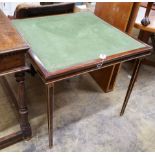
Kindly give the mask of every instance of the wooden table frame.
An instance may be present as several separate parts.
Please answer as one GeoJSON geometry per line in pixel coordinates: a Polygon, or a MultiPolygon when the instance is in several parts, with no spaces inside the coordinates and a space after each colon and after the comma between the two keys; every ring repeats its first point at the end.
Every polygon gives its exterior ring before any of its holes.
{"type": "Polygon", "coordinates": [[[28,119],[28,112],[27,105],[25,102],[25,90],[24,77],[25,71],[28,71],[29,69],[29,67],[23,67],[16,70],[14,70],[10,72],[6,72],[5,74],[0,74],[1,81],[0,82],[11,102],[12,104],[13,102],[17,111],[17,114],[21,130],[6,136],[0,138],[0,149],[2,149],[6,147],[24,139],[25,140],[29,140],[31,137],[32,133],[31,132],[31,128],[28,119]],[[15,97],[13,91],[9,85],[9,84],[6,78],[5,79],[5,75],[9,74],[13,74],[13,73],[15,74],[15,78],[18,83],[18,98],[15,97]]]}
{"type": "Polygon", "coordinates": [[[42,64],[36,57],[33,52],[34,51],[29,50],[28,55],[29,58],[31,63],[35,69],[39,74],[42,80],[46,87],[47,103],[47,113],[48,123],[49,141],[49,147],[51,148],[53,145],[53,120],[54,92],[54,83],[66,79],[76,76],[86,73],[93,72],[93,71],[101,69],[105,67],[121,63],[127,61],[134,60],[135,58],[135,64],[132,76],[126,95],[120,114],[121,116],[123,115],[129,99],[131,93],[138,74],[140,67],[142,59],[150,54],[151,47],[145,44],[145,47],[132,51],[130,51],[115,55],[107,57],[105,61],[101,62],[100,58],[92,62],[80,65],[77,65],[60,71],[53,73],[48,72],[42,64]]]}
{"type": "MultiPolygon", "coordinates": [[[[26,71],[30,70],[31,69],[27,66],[22,66],[20,67],[14,68],[6,71],[0,72],[0,82],[6,93],[11,104],[12,103],[13,103],[17,111],[17,114],[21,130],[6,136],[0,138],[0,149],[2,149],[8,146],[24,139],[24,140],[28,140],[30,139],[32,134],[30,125],[28,119],[28,112],[27,105],[25,101],[25,91],[24,76],[26,71]],[[18,84],[18,90],[17,99],[14,95],[14,90],[12,90],[5,76],[11,74],[15,74],[15,78],[18,84]]],[[[10,58],[12,55],[13,52],[15,56],[17,52],[11,51],[10,58]]],[[[27,51],[23,51],[23,55],[25,52],[27,51]]],[[[7,58],[8,56],[10,54],[7,54],[7,58]]],[[[5,55],[2,56],[5,57],[5,55]]],[[[1,59],[1,54],[0,57],[1,59]]]]}
{"type": "Polygon", "coordinates": [[[28,140],[29,139],[31,138],[31,134],[32,134],[30,125],[28,119],[28,112],[27,105],[25,101],[25,93],[24,76],[25,72],[29,70],[29,69],[28,65],[27,67],[25,61],[25,56],[29,48],[25,42],[23,41],[21,37],[17,32],[12,26],[8,18],[4,15],[2,11],[0,10],[0,39],[1,44],[0,45],[0,81],[3,87],[6,92],[9,99],[13,99],[9,101],[14,103],[18,113],[19,122],[21,130],[6,136],[0,138],[0,149],[2,149],[8,146],[24,139],[28,140]],[[15,78],[18,84],[18,89],[17,100],[15,97],[13,91],[9,85],[5,76],[11,74],[15,74],[15,78]]]}

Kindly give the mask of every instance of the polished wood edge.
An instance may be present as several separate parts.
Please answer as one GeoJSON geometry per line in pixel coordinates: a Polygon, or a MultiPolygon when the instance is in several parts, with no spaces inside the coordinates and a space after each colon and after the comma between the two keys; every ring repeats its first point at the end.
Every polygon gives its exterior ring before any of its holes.
{"type": "Polygon", "coordinates": [[[18,67],[14,69],[11,69],[6,71],[0,72],[0,76],[2,76],[14,73],[20,72],[24,71],[22,72],[30,70],[30,67],[28,66],[24,66],[22,67],[18,67]]]}
{"type": "MultiPolygon", "coordinates": [[[[33,62],[34,65],[35,63],[35,69],[36,67],[38,71],[39,69],[39,72],[43,77],[45,81],[54,79],[58,78],[67,74],[69,74],[82,71],[82,70],[96,68],[96,67],[100,62],[101,64],[101,59],[97,59],[93,61],[85,63],[85,64],[76,65],[71,67],[69,67],[66,69],[60,70],[52,73],[47,71],[40,62],[38,62],[36,58],[35,59],[34,55],[30,55],[32,56],[31,58],[33,62]]],[[[150,50],[153,48],[150,46],[145,44],[146,46],[146,47],[135,50],[133,50],[131,51],[118,54],[107,57],[107,58],[104,62],[103,67],[104,65],[104,64],[112,61],[112,62],[117,60],[119,63],[124,58],[128,58],[132,57],[131,58],[137,55],[138,53],[141,57],[141,55],[145,55],[146,53],[150,53],[150,50]]]]}
{"type": "Polygon", "coordinates": [[[27,46],[22,47],[18,48],[13,48],[9,50],[5,50],[0,52],[0,56],[6,54],[10,54],[20,52],[26,52],[29,48],[28,44],[27,46]]]}
{"type": "MultiPolygon", "coordinates": [[[[43,83],[44,82],[47,84],[53,83],[63,80],[71,78],[77,76],[87,73],[94,72],[92,71],[100,70],[96,67],[92,68],[86,68],[82,70],[80,70],[77,72],[65,74],[61,75],[63,76],[58,77],[48,80],[43,79],[43,83]]],[[[102,68],[100,68],[100,69],[113,65],[120,63],[125,62],[139,58],[143,58],[151,54],[151,52],[146,52],[146,53],[142,55],[138,55],[138,53],[136,56],[127,58],[123,58],[122,60],[109,61],[108,63],[108,61],[104,64],[102,68]]]]}
{"type": "Polygon", "coordinates": [[[9,135],[5,136],[1,138],[0,139],[0,150],[5,148],[6,147],[7,147],[20,141],[23,140],[23,135],[21,131],[20,131],[13,133],[9,135]]]}
{"type": "Polygon", "coordinates": [[[39,60],[37,56],[35,56],[35,54],[30,50],[29,49],[27,56],[27,57],[30,61],[30,62],[34,68],[39,74],[42,80],[45,81],[44,78],[45,80],[45,76],[48,72],[44,67],[40,60],[39,60]]]}
{"type": "Polygon", "coordinates": [[[155,33],[155,31],[154,27],[151,27],[147,28],[147,26],[143,26],[142,24],[135,23],[134,26],[135,28],[144,30],[145,31],[149,30],[147,31],[154,33],[155,33]]]}

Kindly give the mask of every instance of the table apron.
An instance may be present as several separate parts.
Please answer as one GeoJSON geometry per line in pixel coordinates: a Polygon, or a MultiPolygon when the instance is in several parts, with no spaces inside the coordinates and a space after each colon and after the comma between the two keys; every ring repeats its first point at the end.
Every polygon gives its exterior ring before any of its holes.
{"type": "Polygon", "coordinates": [[[114,65],[125,62],[136,59],[142,59],[147,56],[151,54],[149,53],[145,54],[139,56],[139,55],[134,57],[126,58],[122,58],[121,60],[117,60],[106,62],[105,65],[104,63],[102,67],[98,69],[97,67],[85,68],[87,69],[80,70],[73,73],[69,73],[65,75],[62,75],[61,77],[50,79],[52,80],[46,80],[39,72],[39,74],[41,78],[45,84],[50,84],[60,81],[70,78],[74,77],[75,76],[79,76],[79,75],[95,71],[96,70],[98,70],[109,66],[114,65]]]}

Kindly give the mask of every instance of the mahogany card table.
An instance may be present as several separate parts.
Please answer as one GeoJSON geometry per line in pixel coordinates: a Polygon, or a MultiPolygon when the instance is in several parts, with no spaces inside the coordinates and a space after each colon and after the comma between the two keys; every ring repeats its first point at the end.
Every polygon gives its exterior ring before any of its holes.
{"type": "MultiPolygon", "coordinates": [[[[8,97],[11,96],[10,101],[14,103],[15,103],[15,107],[17,108],[21,130],[17,132],[11,134],[0,138],[0,149],[1,149],[14,143],[23,139],[27,139],[31,138],[31,129],[30,125],[28,121],[28,114],[27,105],[24,100],[24,72],[30,69],[26,66],[25,61],[25,55],[27,52],[29,48],[25,41],[22,38],[17,32],[15,28],[13,28],[9,19],[5,16],[1,10],[0,11],[0,81],[7,94],[8,97]],[[16,99],[12,90],[11,90],[6,78],[5,79],[5,75],[9,75],[11,74],[15,74],[16,81],[18,82],[18,94],[16,99]]],[[[2,117],[5,117],[9,114],[5,113],[7,114],[2,117]]],[[[3,118],[1,118],[3,122],[3,118]]]]}
{"type": "Polygon", "coordinates": [[[142,59],[150,54],[151,47],[143,43],[138,41],[100,19],[93,14],[88,12],[83,12],[81,13],[77,13],[60,15],[39,17],[35,18],[21,19],[13,20],[13,24],[18,31],[28,44],[30,48],[28,52],[28,56],[32,65],[38,73],[43,81],[46,87],[47,97],[47,113],[48,119],[49,141],[49,146],[52,147],[53,145],[53,116],[54,94],[54,84],[62,80],[86,73],[95,71],[111,65],[116,64],[135,59],[135,64],[130,82],[123,105],[120,115],[123,115],[132,90],[137,77],[141,62],[142,59]]]}

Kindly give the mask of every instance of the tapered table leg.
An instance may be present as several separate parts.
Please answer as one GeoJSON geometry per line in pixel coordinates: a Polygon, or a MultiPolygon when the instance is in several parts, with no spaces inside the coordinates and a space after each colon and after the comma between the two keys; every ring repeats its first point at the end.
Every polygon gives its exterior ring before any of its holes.
{"type": "Polygon", "coordinates": [[[28,113],[27,104],[25,102],[25,91],[24,76],[24,72],[17,72],[19,73],[15,73],[15,77],[17,82],[18,82],[18,100],[17,98],[19,110],[20,124],[21,130],[23,135],[23,139],[26,139],[27,140],[31,138],[32,134],[30,125],[28,119],[28,113]]]}
{"type": "Polygon", "coordinates": [[[51,148],[53,145],[53,117],[54,103],[54,84],[50,85],[52,84],[48,85],[47,83],[46,87],[47,101],[47,111],[48,125],[49,140],[49,147],[51,148]]]}
{"type": "Polygon", "coordinates": [[[120,115],[121,116],[124,114],[128,101],[132,91],[134,85],[137,78],[138,73],[141,65],[141,59],[136,59],[134,68],[132,76],[130,82],[127,92],[125,98],[123,105],[121,110],[120,115]]]}

